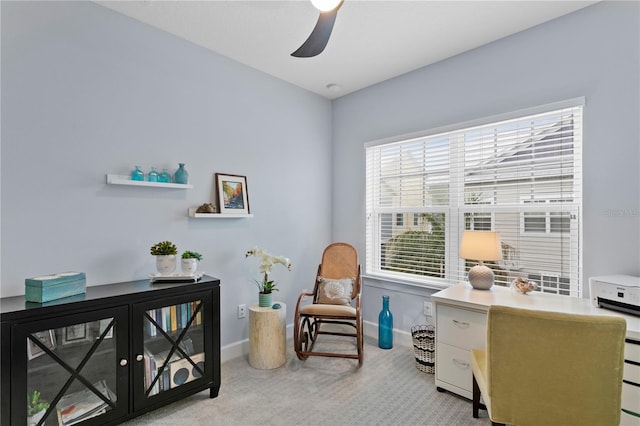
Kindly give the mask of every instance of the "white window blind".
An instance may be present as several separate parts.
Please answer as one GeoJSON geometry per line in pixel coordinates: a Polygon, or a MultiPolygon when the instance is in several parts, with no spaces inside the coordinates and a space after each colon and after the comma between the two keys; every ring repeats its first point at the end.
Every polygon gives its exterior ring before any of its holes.
{"type": "Polygon", "coordinates": [[[516,275],[533,279],[544,291],[575,296],[581,296],[580,218],[582,197],[581,159],[583,99],[578,99],[521,113],[512,113],[508,118],[454,128],[422,136],[366,145],[366,273],[384,278],[428,285],[445,286],[464,279],[469,267],[476,263],[458,258],[460,236],[465,229],[497,231],[502,238],[503,260],[487,264],[494,270],[497,284],[507,285],[516,275]]]}

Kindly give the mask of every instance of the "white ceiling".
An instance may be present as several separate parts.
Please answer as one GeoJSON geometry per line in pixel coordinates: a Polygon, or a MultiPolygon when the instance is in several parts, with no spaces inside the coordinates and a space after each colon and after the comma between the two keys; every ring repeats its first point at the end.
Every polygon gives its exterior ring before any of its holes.
{"type": "Polygon", "coordinates": [[[408,1],[346,0],[338,13],[332,35],[324,52],[313,58],[295,58],[289,55],[304,42],[316,23],[318,13],[308,0],[254,1],[237,0],[195,1],[176,0],[172,1],[145,0],[141,1],[95,1],[101,5],[168,32],[225,56],[328,98],[333,99],[399,75],[453,56],[590,5],[597,1],[408,1]],[[339,91],[326,88],[332,84],[339,85],[339,91]]]}

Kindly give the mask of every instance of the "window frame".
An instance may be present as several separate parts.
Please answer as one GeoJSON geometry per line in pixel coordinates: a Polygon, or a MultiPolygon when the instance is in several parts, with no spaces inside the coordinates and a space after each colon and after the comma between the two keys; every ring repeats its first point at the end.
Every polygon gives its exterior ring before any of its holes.
{"type": "MultiPolygon", "coordinates": [[[[364,276],[380,280],[437,289],[445,288],[459,281],[448,273],[443,279],[432,277],[413,277],[388,271],[382,271],[381,259],[381,232],[372,229],[371,222],[375,222],[373,214],[393,214],[400,211],[414,215],[405,217],[403,223],[408,227],[415,223],[416,216],[425,213],[444,213],[446,226],[445,237],[445,264],[447,269],[460,270],[466,262],[458,257],[457,249],[462,231],[465,227],[465,213],[475,210],[463,202],[458,202],[465,192],[460,176],[450,176],[447,184],[463,187],[463,191],[450,189],[448,205],[409,207],[380,207],[370,210],[370,197],[373,190],[370,179],[376,179],[369,169],[368,148],[405,143],[437,136],[461,135],[476,126],[499,125],[502,121],[522,119],[541,114],[572,108],[580,108],[578,115],[581,121],[572,123],[571,131],[580,131],[580,136],[571,134],[572,143],[577,144],[570,157],[578,165],[575,189],[577,193],[576,205],[568,211],[564,209],[549,210],[545,217],[545,232],[539,235],[565,234],[562,232],[551,232],[551,213],[566,213],[570,215],[570,220],[577,219],[577,254],[576,265],[571,265],[571,276],[575,278],[576,290],[571,295],[581,296],[583,291],[582,286],[582,222],[580,218],[582,206],[582,187],[581,154],[583,137],[581,133],[585,99],[582,97],[515,111],[508,113],[437,128],[421,132],[365,143],[366,182],[366,232],[365,241],[366,251],[364,276]],[[381,269],[376,270],[375,264],[381,269]]],[[[482,200],[478,205],[473,205],[477,211],[491,214],[491,230],[495,229],[496,218],[491,205],[491,201],[482,200]],[[486,209],[482,210],[487,203],[486,209]]],[[[524,230],[524,210],[520,210],[520,233],[524,230]]],[[[457,144],[458,149],[461,142],[454,139],[450,144],[457,144]]],[[[457,173],[465,174],[465,167],[457,173]]],[[[460,160],[452,157],[451,162],[460,160]]],[[[569,232],[576,232],[574,228],[569,232]]]]}

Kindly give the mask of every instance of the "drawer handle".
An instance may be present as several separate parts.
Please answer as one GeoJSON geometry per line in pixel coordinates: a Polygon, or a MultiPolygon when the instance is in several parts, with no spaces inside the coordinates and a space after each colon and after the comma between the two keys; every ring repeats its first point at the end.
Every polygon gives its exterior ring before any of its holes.
{"type": "Polygon", "coordinates": [[[460,321],[453,319],[455,320],[452,320],[454,324],[461,328],[467,328],[471,325],[467,322],[464,322],[460,321]]]}
{"type": "Polygon", "coordinates": [[[453,362],[460,367],[465,368],[463,369],[468,369],[470,365],[470,363],[453,358],[453,362]]]}

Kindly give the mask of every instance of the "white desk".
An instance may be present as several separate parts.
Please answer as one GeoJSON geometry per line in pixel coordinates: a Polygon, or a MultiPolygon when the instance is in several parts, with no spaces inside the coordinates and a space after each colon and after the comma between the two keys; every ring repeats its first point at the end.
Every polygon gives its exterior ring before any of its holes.
{"type": "Polygon", "coordinates": [[[486,336],[486,313],[490,305],[500,305],[528,309],[579,314],[619,316],[627,321],[627,339],[625,345],[625,365],[623,389],[623,409],[621,425],[640,425],[640,417],[629,415],[625,410],[640,414],[640,318],[592,306],[588,299],[563,296],[546,293],[534,292],[524,295],[505,287],[494,286],[489,290],[475,290],[467,283],[459,283],[432,295],[436,310],[436,369],[435,384],[440,389],[445,389],[470,399],[472,395],[472,374],[470,364],[470,350],[476,348],[484,348],[486,336]]]}

